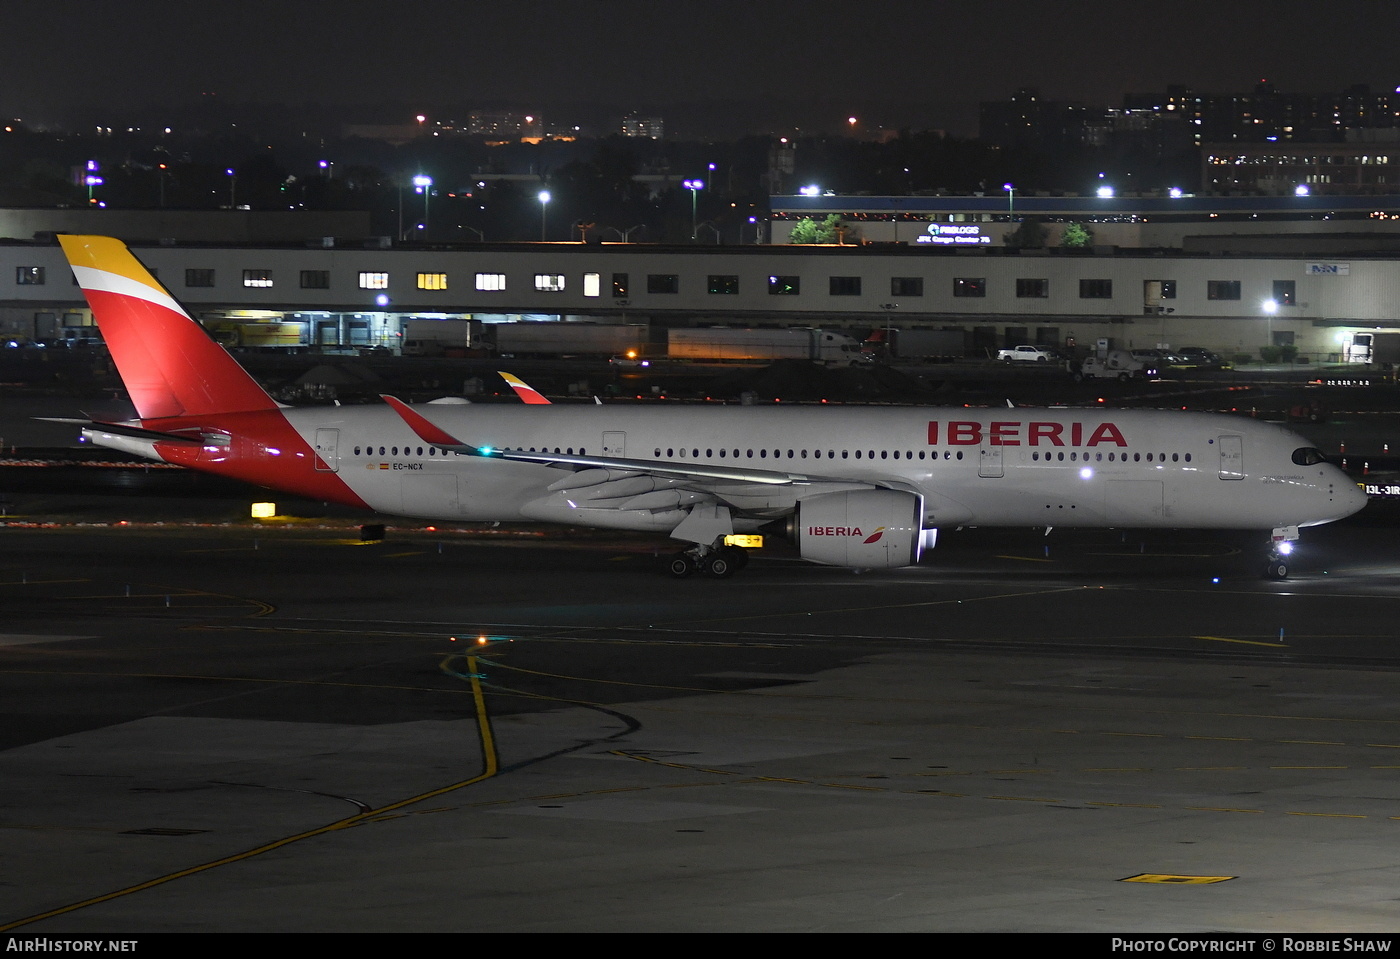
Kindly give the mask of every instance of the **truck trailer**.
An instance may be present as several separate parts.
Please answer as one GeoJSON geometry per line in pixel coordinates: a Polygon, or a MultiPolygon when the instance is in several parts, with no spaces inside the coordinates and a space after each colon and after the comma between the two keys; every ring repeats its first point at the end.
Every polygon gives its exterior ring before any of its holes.
{"type": "Polygon", "coordinates": [[[405,356],[435,357],[452,356],[466,356],[480,347],[482,323],[469,319],[409,319],[403,321],[401,329],[401,354],[405,356]]]}
{"type": "Polygon", "coordinates": [[[863,345],[864,351],[878,359],[914,362],[946,361],[965,358],[967,351],[967,333],[963,330],[896,329],[880,328],[871,331],[863,345]]]}
{"type": "Polygon", "coordinates": [[[687,361],[738,361],[761,362],[783,359],[799,359],[830,366],[843,367],[868,362],[859,343],[849,336],[824,330],[800,328],[768,329],[699,328],[695,329],[670,329],[668,336],[667,355],[669,359],[687,361]]]}
{"type": "Polygon", "coordinates": [[[519,356],[593,356],[606,357],[644,352],[647,342],[649,329],[644,325],[618,325],[554,322],[517,322],[497,324],[493,327],[497,353],[519,356]]]}

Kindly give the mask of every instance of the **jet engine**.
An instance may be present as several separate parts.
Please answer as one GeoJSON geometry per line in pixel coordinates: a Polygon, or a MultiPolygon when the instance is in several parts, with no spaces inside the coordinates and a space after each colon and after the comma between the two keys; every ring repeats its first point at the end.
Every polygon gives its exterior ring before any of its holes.
{"type": "Polygon", "coordinates": [[[923,505],[922,497],[906,491],[876,489],[830,493],[798,500],[796,511],[789,521],[789,531],[804,559],[828,565],[862,568],[892,568],[913,565],[920,559],[923,505]]]}

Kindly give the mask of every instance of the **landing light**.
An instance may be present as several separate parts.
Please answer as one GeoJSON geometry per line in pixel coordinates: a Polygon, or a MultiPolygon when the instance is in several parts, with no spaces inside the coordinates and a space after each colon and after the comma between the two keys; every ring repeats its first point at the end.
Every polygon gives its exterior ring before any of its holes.
{"type": "Polygon", "coordinates": [[[1293,543],[1289,541],[1281,541],[1277,543],[1277,550],[1280,555],[1291,555],[1294,548],[1293,543]]]}

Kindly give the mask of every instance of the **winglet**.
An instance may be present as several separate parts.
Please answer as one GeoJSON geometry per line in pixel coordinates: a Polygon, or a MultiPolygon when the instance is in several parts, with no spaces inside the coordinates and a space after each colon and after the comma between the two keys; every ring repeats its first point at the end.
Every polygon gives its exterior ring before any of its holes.
{"type": "Polygon", "coordinates": [[[551,405],[549,400],[520,379],[509,373],[498,371],[498,373],[526,404],[533,405],[551,405]]]}
{"type": "Polygon", "coordinates": [[[388,394],[381,394],[381,398],[401,417],[419,438],[425,442],[443,446],[465,447],[461,442],[414,410],[408,404],[388,394]]]}

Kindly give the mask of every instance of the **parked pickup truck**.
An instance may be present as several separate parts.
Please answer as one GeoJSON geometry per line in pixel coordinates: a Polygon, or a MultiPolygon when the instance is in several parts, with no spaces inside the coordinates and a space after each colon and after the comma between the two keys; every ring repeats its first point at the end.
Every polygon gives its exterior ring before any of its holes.
{"type": "Polygon", "coordinates": [[[1029,345],[1021,345],[1011,349],[1004,349],[999,351],[997,357],[998,361],[1011,362],[1055,362],[1059,357],[1052,348],[1029,345]]]}
{"type": "Polygon", "coordinates": [[[1093,356],[1085,358],[1075,379],[1096,378],[1107,378],[1127,381],[1133,378],[1142,378],[1155,377],[1158,371],[1155,364],[1150,364],[1130,353],[1122,350],[1112,350],[1102,357],[1093,356]]]}

